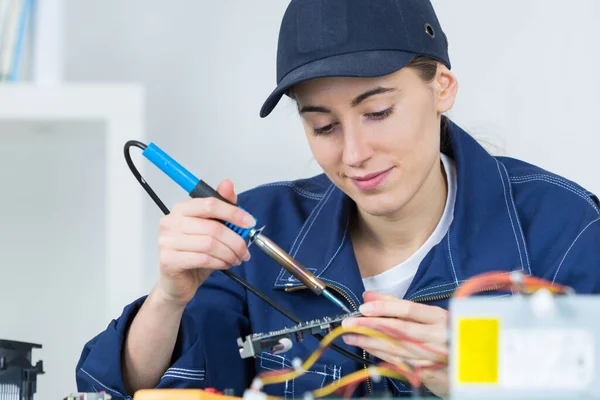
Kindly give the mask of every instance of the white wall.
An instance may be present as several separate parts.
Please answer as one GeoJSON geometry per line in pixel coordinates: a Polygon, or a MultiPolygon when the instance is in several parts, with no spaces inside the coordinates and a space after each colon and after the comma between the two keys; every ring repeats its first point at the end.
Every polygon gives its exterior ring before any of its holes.
{"type": "MultiPolygon", "coordinates": [[[[259,108],[275,83],[275,49],[280,18],[287,4],[282,0],[224,1],[169,1],[137,0],[124,2],[119,0],[71,0],[66,2],[66,78],[73,81],[143,81],[147,86],[147,133],[149,138],[199,177],[216,186],[223,178],[231,178],[241,191],[266,181],[308,176],[320,171],[313,162],[300,125],[292,107],[283,107],[266,120],[258,117],[259,108]],[[294,149],[283,151],[284,144],[294,149]]],[[[169,207],[176,201],[185,199],[185,193],[152,167],[148,170],[147,179],[169,207]]],[[[148,288],[157,277],[157,229],[149,229],[146,239],[148,250],[148,288]]],[[[148,197],[147,206],[148,226],[157,226],[161,212],[148,197]]],[[[138,185],[132,177],[132,185],[138,185]]]]}
{"type": "Polygon", "coordinates": [[[597,26],[600,16],[600,3],[596,0],[575,0],[567,3],[554,0],[518,0],[496,1],[458,0],[449,1],[434,0],[435,7],[449,37],[452,61],[461,86],[458,101],[450,115],[478,138],[490,140],[502,148],[504,154],[526,160],[577,181],[591,190],[600,193],[600,180],[596,171],[595,161],[600,140],[597,117],[600,106],[600,81],[593,76],[600,61],[600,47],[597,26]]]}
{"type": "MultiPolygon", "coordinates": [[[[66,0],[66,78],[77,81],[142,81],[148,88],[147,136],[196,174],[216,186],[224,177],[232,178],[240,191],[267,181],[296,178],[320,172],[306,145],[298,118],[290,103],[285,101],[265,120],[258,118],[259,107],[274,86],[277,36],[281,17],[288,3],[283,0],[164,1],[160,0],[66,0]],[[292,150],[283,150],[284,143],[290,143],[292,150]]],[[[481,140],[492,144],[504,154],[523,158],[573,179],[600,193],[600,184],[594,171],[595,146],[600,145],[595,118],[600,105],[600,80],[595,79],[595,66],[600,64],[597,23],[600,19],[600,3],[596,0],[574,0],[568,3],[551,0],[514,0],[492,1],[466,0],[433,0],[450,42],[451,59],[460,83],[459,99],[450,116],[481,140]]],[[[184,193],[153,169],[147,178],[169,204],[185,198],[184,193]]],[[[148,262],[148,287],[156,277],[156,229],[147,231],[148,262]]],[[[148,200],[147,216],[150,226],[157,223],[161,212],[148,200]]]]}

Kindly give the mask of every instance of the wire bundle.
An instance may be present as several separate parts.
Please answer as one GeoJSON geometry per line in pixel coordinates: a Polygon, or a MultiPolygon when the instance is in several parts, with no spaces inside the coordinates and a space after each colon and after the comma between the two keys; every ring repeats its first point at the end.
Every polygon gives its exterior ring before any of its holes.
{"type": "MultiPolygon", "coordinates": [[[[334,393],[341,395],[345,398],[351,397],[359,384],[368,378],[378,379],[385,377],[406,381],[414,388],[421,387],[420,372],[426,369],[447,366],[447,354],[433,349],[421,342],[405,336],[401,337],[400,341],[371,328],[359,327],[345,328],[341,326],[331,331],[320,343],[318,348],[303,362],[294,359],[294,368],[266,372],[256,377],[252,383],[251,390],[260,391],[264,386],[284,382],[298,378],[310,369],[332,343],[336,339],[345,334],[358,334],[379,339],[395,347],[402,347],[405,342],[415,344],[422,349],[445,357],[444,362],[434,364],[430,366],[414,366],[407,362],[402,362],[398,364],[393,364],[385,362],[357,371],[321,388],[311,392],[312,397],[317,398],[324,397],[334,393]]],[[[266,396],[270,400],[280,400],[282,397],[266,396]]]]}
{"type": "MultiPolygon", "coordinates": [[[[352,333],[380,339],[396,347],[401,347],[407,344],[411,344],[442,357],[442,361],[433,363],[427,366],[418,366],[406,361],[395,364],[384,362],[355,372],[343,377],[336,381],[309,393],[314,398],[319,398],[335,394],[344,398],[351,398],[359,384],[370,378],[376,380],[386,377],[408,382],[414,390],[422,387],[421,375],[423,371],[430,369],[446,368],[448,364],[448,353],[433,349],[424,343],[397,332],[393,338],[379,331],[364,327],[345,328],[341,326],[335,329],[320,342],[319,346],[303,363],[299,360],[294,360],[294,368],[265,372],[256,377],[253,382],[250,390],[259,391],[266,385],[280,383],[297,378],[307,372],[321,356],[334,340],[343,335],[352,333]]],[[[486,291],[497,290],[505,290],[523,294],[532,294],[541,289],[547,290],[553,294],[570,294],[574,292],[570,287],[550,282],[540,278],[525,275],[519,271],[507,272],[488,272],[477,275],[464,282],[454,293],[453,298],[462,298],[486,291]]],[[[267,400],[280,400],[284,398],[275,396],[267,396],[267,400]]]]}
{"type": "Polygon", "coordinates": [[[532,294],[541,289],[546,289],[553,294],[568,294],[574,291],[569,287],[553,283],[537,277],[524,275],[521,271],[513,271],[509,273],[503,272],[488,272],[477,275],[463,283],[456,291],[453,296],[455,298],[467,297],[483,291],[492,290],[502,290],[511,291],[523,294],[532,294]]]}

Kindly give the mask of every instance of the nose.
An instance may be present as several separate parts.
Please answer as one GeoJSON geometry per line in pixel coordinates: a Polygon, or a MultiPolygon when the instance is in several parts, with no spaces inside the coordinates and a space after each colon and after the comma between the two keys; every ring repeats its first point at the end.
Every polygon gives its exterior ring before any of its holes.
{"type": "Polygon", "coordinates": [[[343,163],[351,167],[359,168],[360,167],[373,156],[373,148],[369,142],[366,133],[361,131],[358,127],[345,125],[343,132],[344,141],[343,158],[343,163]]]}

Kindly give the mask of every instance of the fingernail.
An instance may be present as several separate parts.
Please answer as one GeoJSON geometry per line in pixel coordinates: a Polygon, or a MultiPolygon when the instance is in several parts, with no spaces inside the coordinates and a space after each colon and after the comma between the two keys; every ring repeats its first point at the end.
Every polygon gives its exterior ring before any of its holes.
{"type": "Polygon", "coordinates": [[[373,307],[370,303],[366,303],[359,306],[359,311],[364,315],[371,313],[373,311],[373,307]]]}
{"type": "Polygon", "coordinates": [[[254,226],[256,223],[255,219],[249,215],[247,213],[243,218],[243,222],[244,226],[249,227],[249,228],[254,226]]]}
{"type": "Polygon", "coordinates": [[[347,334],[349,335],[344,335],[343,338],[344,342],[348,344],[353,344],[356,340],[356,336],[352,334],[347,334]]]}
{"type": "Polygon", "coordinates": [[[246,261],[246,262],[250,260],[251,256],[249,250],[246,250],[245,254],[243,256],[243,260],[246,261]]]}

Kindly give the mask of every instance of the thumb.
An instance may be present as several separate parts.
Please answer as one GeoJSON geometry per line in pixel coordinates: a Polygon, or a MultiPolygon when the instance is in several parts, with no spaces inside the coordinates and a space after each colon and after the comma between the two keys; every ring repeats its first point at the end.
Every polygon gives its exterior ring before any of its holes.
{"type": "Polygon", "coordinates": [[[229,179],[225,179],[218,185],[217,189],[216,189],[219,194],[229,201],[233,203],[237,203],[237,195],[235,194],[233,182],[229,179]]]}

